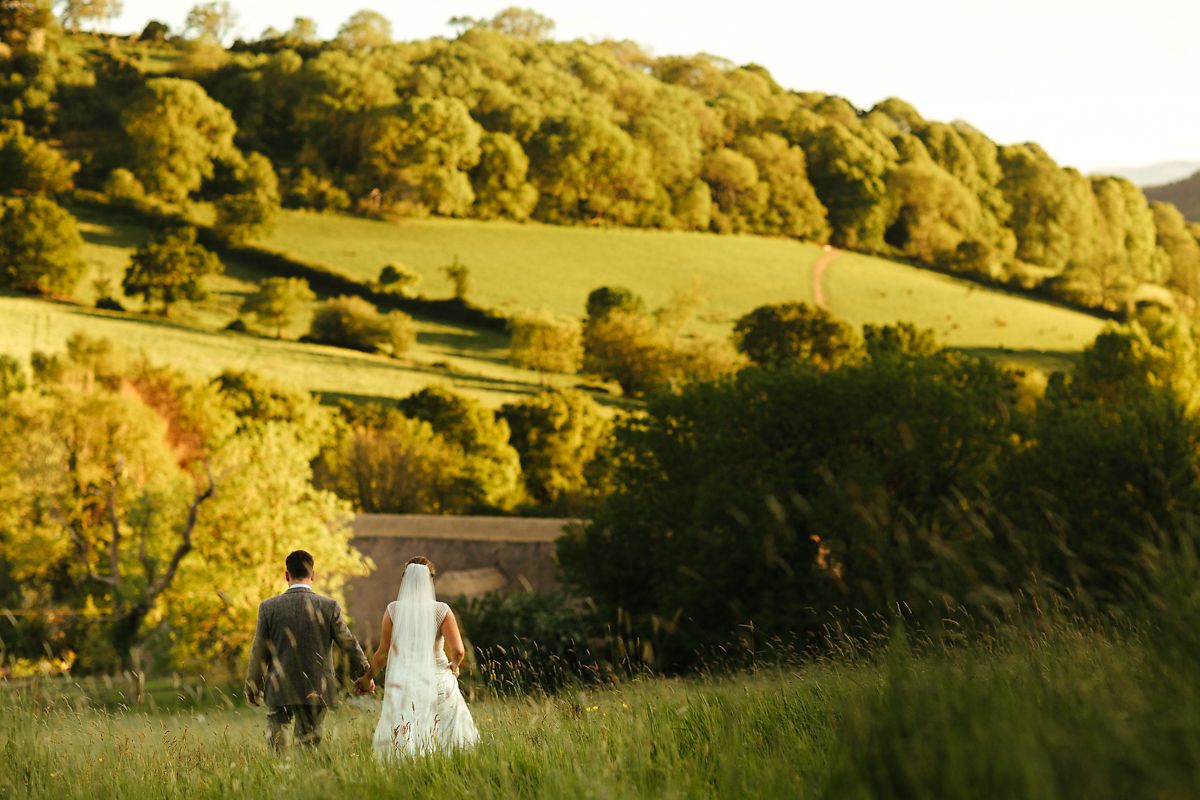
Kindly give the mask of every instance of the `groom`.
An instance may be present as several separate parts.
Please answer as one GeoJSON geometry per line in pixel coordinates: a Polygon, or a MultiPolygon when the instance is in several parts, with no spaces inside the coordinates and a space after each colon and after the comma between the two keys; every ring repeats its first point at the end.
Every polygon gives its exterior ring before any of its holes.
{"type": "MultiPolygon", "coordinates": [[[[289,585],[288,591],[260,603],[256,630],[245,685],[246,700],[257,707],[264,698],[268,713],[268,742],[273,749],[281,751],[288,743],[288,727],[294,722],[294,738],[299,743],[315,746],[321,742],[325,710],[336,703],[337,685],[332,664],[332,646],[335,642],[353,661],[355,674],[361,675],[369,669],[369,662],[343,618],[340,606],[335,600],[316,594],[310,586],[315,576],[313,557],[305,551],[299,550],[287,555],[285,577],[289,585]]],[[[374,681],[360,689],[364,693],[374,692],[374,681]]]]}

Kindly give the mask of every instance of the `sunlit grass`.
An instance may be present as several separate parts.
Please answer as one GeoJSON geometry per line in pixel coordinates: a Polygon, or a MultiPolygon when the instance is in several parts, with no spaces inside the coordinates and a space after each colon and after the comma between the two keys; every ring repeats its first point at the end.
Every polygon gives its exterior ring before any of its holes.
{"type": "Polygon", "coordinates": [[[194,708],[173,713],[89,709],[72,690],[46,682],[35,700],[29,688],[9,687],[0,697],[0,796],[16,798],[355,797],[368,793],[390,797],[712,797],[1181,798],[1194,796],[1200,781],[1200,701],[1195,664],[1132,640],[1064,629],[1047,634],[1019,633],[1003,644],[935,648],[919,656],[900,643],[872,659],[804,664],[724,677],[632,680],[605,688],[567,690],[553,697],[472,698],[471,707],[483,737],[477,749],[457,755],[380,765],[372,756],[369,739],[378,715],[378,700],[349,701],[331,713],[322,749],[274,757],[265,749],[263,712],[206,698],[194,708]]]}

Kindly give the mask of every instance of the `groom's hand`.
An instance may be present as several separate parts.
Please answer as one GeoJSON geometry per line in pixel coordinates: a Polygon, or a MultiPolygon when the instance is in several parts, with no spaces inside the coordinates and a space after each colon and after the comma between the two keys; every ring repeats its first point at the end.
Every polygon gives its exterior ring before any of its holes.
{"type": "Polygon", "coordinates": [[[256,691],[247,685],[244,691],[247,702],[252,706],[257,707],[260,705],[256,691]]]}

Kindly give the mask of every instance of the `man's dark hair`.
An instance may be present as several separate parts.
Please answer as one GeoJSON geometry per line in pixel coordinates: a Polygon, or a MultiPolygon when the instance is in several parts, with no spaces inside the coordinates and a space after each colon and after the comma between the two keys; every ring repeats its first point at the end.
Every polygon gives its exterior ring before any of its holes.
{"type": "Polygon", "coordinates": [[[286,569],[292,578],[308,578],[312,576],[313,572],[314,561],[312,555],[303,550],[298,550],[289,554],[285,561],[286,569]]]}

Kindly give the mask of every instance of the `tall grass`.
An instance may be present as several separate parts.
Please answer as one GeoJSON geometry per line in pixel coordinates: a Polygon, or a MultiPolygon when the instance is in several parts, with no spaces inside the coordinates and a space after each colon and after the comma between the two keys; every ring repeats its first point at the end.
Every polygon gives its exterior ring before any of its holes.
{"type": "Polygon", "coordinates": [[[637,679],[599,690],[574,690],[537,698],[478,698],[471,704],[484,741],[470,753],[391,764],[378,764],[369,751],[378,701],[350,701],[331,714],[323,748],[273,758],[264,747],[262,712],[219,701],[170,714],[90,708],[69,692],[8,690],[0,719],[0,797],[33,798],[316,797],[388,796],[565,797],[1194,798],[1200,785],[1200,698],[1194,633],[1162,641],[1167,625],[1139,632],[1107,633],[1067,624],[1013,631],[998,640],[952,647],[915,648],[899,636],[874,657],[839,657],[800,666],[685,680],[637,679]]]}

